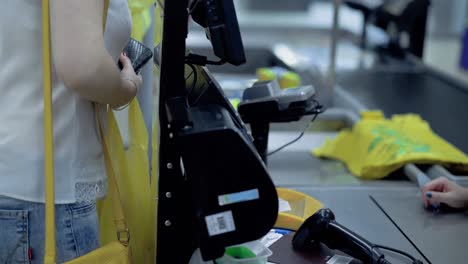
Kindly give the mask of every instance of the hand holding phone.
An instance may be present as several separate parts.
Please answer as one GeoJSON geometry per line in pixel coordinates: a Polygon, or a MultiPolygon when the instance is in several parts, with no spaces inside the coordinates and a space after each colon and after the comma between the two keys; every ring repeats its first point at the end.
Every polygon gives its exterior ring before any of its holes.
{"type": "MultiPolygon", "coordinates": [[[[127,45],[123,51],[130,60],[131,60],[135,73],[138,74],[143,66],[151,59],[153,55],[152,50],[147,47],[138,41],[132,38],[131,38],[127,45]]],[[[118,65],[121,70],[122,70],[122,63],[119,61],[118,65]]]]}
{"type": "Polygon", "coordinates": [[[143,81],[142,76],[136,73],[135,72],[133,68],[132,63],[128,57],[123,53],[121,53],[119,60],[119,61],[122,65],[122,69],[120,72],[120,76],[122,83],[122,88],[127,92],[132,95],[132,97],[136,95],[143,81]]]}

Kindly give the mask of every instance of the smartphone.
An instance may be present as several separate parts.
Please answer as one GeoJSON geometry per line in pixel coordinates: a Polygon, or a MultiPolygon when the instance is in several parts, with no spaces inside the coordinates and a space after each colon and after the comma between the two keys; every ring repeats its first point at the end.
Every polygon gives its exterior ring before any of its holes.
{"type": "MultiPolygon", "coordinates": [[[[126,46],[123,51],[131,61],[135,72],[137,75],[140,72],[142,67],[152,58],[153,54],[152,50],[140,42],[132,38],[131,38],[126,46]]],[[[123,67],[120,61],[118,63],[119,68],[122,70],[123,67]]]]}

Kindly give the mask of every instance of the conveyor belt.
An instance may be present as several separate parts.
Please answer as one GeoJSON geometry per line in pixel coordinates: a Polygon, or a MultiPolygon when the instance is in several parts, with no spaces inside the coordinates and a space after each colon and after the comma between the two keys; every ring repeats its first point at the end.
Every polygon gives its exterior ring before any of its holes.
{"type": "Polygon", "coordinates": [[[354,96],[364,105],[371,109],[380,109],[384,111],[387,116],[394,114],[409,113],[416,113],[429,122],[433,130],[439,135],[466,153],[468,153],[468,138],[467,134],[468,130],[468,90],[450,84],[425,72],[414,72],[410,73],[398,72],[391,72],[353,71],[353,72],[337,74],[340,85],[354,96]]]}

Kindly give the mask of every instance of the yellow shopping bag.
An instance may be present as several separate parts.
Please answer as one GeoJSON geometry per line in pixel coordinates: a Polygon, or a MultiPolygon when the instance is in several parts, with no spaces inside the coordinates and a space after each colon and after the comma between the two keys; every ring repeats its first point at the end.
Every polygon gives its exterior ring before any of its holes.
{"type": "Polygon", "coordinates": [[[337,159],[343,161],[354,175],[366,179],[379,179],[384,177],[408,163],[425,164],[458,165],[457,167],[468,171],[468,156],[434,133],[427,122],[423,120],[416,114],[396,115],[389,119],[385,119],[381,111],[362,112],[362,120],[351,129],[343,130],[334,140],[327,140],[323,146],[312,151],[317,157],[337,159]]]}
{"type": "MultiPolygon", "coordinates": [[[[127,218],[128,226],[131,232],[130,246],[132,250],[132,263],[154,263],[156,256],[156,245],[157,209],[156,205],[157,185],[157,177],[150,178],[150,169],[148,157],[148,134],[138,100],[134,99],[128,108],[128,121],[129,143],[128,149],[125,148],[118,123],[112,111],[106,112],[107,123],[106,137],[108,141],[114,167],[117,172],[123,206],[127,218]]],[[[150,8],[154,1],[150,0],[128,0],[132,18],[132,38],[142,41],[151,24],[150,8]]],[[[115,237],[112,208],[109,200],[106,199],[98,203],[100,225],[101,229],[101,243],[112,241],[115,237]]],[[[156,27],[162,27],[156,23],[156,27]]],[[[156,144],[157,140],[152,142],[156,144]]],[[[157,170],[152,170],[157,173],[157,170]]]]}
{"type": "MultiPolygon", "coordinates": [[[[155,259],[156,229],[156,207],[155,192],[157,181],[150,181],[149,172],[148,147],[148,135],[138,101],[135,98],[128,108],[129,132],[129,145],[126,151],[116,119],[112,111],[107,112],[107,126],[106,137],[109,143],[112,163],[116,171],[117,180],[121,194],[123,206],[128,226],[131,231],[130,246],[132,250],[132,263],[153,263],[155,259]]],[[[113,222],[113,218],[112,207],[108,198],[99,202],[99,218],[101,230],[101,243],[106,243],[115,240],[115,228],[113,222]]]]}

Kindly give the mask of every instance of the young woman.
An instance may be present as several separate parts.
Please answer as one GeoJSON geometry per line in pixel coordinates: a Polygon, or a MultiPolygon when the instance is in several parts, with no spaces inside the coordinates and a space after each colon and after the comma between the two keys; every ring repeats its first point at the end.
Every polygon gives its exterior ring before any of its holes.
{"type": "MultiPolygon", "coordinates": [[[[99,246],[99,234],[95,201],[106,195],[107,183],[101,147],[92,102],[118,107],[126,104],[135,96],[142,81],[135,73],[128,58],[121,53],[130,36],[131,20],[127,0],[111,0],[104,34],[102,28],[104,0],[50,0],[53,74],[53,98],[55,157],[57,262],[61,263],[85,254],[99,246]],[[121,72],[117,66],[119,58],[125,68],[121,72]]],[[[44,218],[43,93],[41,1],[37,0],[4,1],[0,10],[0,222],[0,263],[42,263],[44,251],[44,218]]]]}

